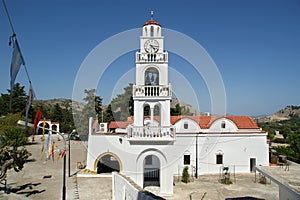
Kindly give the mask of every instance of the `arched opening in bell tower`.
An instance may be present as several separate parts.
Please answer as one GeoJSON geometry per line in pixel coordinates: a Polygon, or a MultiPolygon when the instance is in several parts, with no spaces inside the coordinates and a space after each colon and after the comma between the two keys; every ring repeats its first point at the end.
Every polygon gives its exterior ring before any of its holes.
{"type": "Polygon", "coordinates": [[[150,31],[150,36],[153,37],[154,35],[154,28],[155,27],[151,26],[150,31]]]}
{"type": "Polygon", "coordinates": [[[158,103],[157,102],[154,106],[153,102],[152,104],[145,103],[143,109],[143,115],[144,123],[142,124],[149,126],[159,126],[161,123],[161,105],[158,103]],[[151,106],[149,105],[151,104],[151,106]]]}

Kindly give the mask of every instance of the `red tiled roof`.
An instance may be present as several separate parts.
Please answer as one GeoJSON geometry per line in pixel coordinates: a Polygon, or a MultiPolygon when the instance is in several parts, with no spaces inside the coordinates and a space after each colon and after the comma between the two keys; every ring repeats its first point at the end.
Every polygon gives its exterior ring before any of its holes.
{"type": "Polygon", "coordinates": [[[183,118],[188,118],[193,120],[199,124],[202,129],[208,129],[214,121],[221,118],[225,118],[230,120],[235,123],[238,128],[241,129],[257,129],[259,128],[255,121],[251,117],[247,116],[171,116],[171,124],[174,124],[179,120],[183,118]]]}
{"type": "Polygon", "coordinates": [[[153,24],[151,25],[156,25],[160,26],[160,25],[157,21],[153,20],[150,20],[146,22],[143,26],[149,25],[153,24]]]}
{"type": "Polygon", "coordinates": [[[239,129],[257,129],[259,128],[257,124],[254,120],[254,119],[248,116],[226,116],[227,119],[229,119],[235,123],[239,129]]]}
{"type": "Polygon", "coordinates": [[[127,128],[128,125],[131,124],[130,122],[126,121],[125,122],[121,121],[111,121],[109,125],[110,130],[111,129],[122,128],[127,128]]]}
{"type": "MultiPolygon", "coordinates": [[[[170,121],[173,125],[178,121],[184,118],[188,118],[193,120],[203,129],[209,129],[209,128],[215,120],[222,118],[225,118],[231,120],[240,129],[259,129],[258,125],[257,124],[254,120],[254,119],[248,116],[171,116],[170,121]]],[[[118,121],[113,121],[109,124],[109,128],[126,128],[128,125],[133,123],[133,116],[129,117],[128,116],[128,121],[124,122],[118,121]]],[[[156,119],[156,117],[153,118],[156,119]]]]}

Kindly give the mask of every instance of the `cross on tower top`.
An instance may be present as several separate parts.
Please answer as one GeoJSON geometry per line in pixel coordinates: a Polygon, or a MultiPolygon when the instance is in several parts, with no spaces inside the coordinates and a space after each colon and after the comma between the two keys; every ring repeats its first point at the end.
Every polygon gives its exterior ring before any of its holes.
{"type": "Polygon", "coordinates": [[[153,20],[154,12],[152,9],[150,12],[151,20],[153,20]]]}

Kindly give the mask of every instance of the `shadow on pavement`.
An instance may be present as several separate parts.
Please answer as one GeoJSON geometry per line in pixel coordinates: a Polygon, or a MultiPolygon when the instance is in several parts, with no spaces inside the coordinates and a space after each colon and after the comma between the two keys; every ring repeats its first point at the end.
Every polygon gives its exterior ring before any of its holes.
{"type": "Polygon", "coordinates": [[[35,187],[41,184],[42,183],[28,183],[20,186],[19,186],[11,188],[9,188],[9,192],[11,193],[20,194],[26,195],[24,196],[28,197],[35,194],[41,193],[47,190],[43,189],[44,190],[37,190],[33,188],[35,187]]]}

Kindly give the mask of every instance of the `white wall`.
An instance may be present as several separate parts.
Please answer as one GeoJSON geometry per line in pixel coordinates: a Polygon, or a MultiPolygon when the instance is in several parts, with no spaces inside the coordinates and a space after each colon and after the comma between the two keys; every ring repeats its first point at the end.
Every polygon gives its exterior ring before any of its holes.
{"type": "MultiPolygon", "coordinates": [[[[147,155],[154,155],[159,159],[161,167],[161,172],[160,183],[162,187],[162,193],[173,193],[173,175],[181,173],[184,166],[183,161],[183,155],[188,152],[191,154],[190,174],[195,174],[193,169],[196,165],[196,134],[177,134],[175,142],[131,143],[127,140],[126,135],[90,135],[89,142],[89,147],[87,164],[87,168],[94,171],[94,165],[95,161],[99,155],[105,152],[110,152],[117,155],[121,161],[123,168],[121,172],[131,177],[139,186],[143,187],[143,174],[144,160],[147,155]]],[[[235,170],[236,173],[246,173],[250,172],[250,158],[256,158],[256,165],[268,165],[268,146],[266,142],[266,134],[198,134],[198,174],[219,173],[221,165],[216,165],[216,154],[222,152],[223,156],[223,165],[229,166],[231,171],[235,170]]]]}

